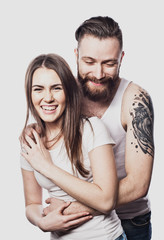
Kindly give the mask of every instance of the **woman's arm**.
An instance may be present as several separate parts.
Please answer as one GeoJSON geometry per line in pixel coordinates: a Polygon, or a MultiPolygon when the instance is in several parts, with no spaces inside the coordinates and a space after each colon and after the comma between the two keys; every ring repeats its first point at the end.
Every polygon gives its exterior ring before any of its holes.
{"type": "Polygon", "coordinates": [[[64,217],[63,212],[70,204],[70,202],[64,202],[57,208],[47,215],[48,216],[43,215],[42,200],[42,190],[38,183],[37,182],[34,175],[34,172],[25,170],[22,169],[22,173],[24,186],[25,201],[26,209],[26,216],[29,221],[34,225],[39,227],[43,232],[55,231],[59,230],[60,231],[64,231],[69,230],[76,227],[81,224],[82,224],[92,218],[92,217],[88,212],[84,211],[79,212],[74,214],[70,214],[69,216],[65,216],[64,217]]]}
{"type": "Polygon", "coordinates": [[[101,212],[106,213],[114,208],[117,196],[117,189],[118,185],[115,164],[114,156],[112,148],[112,145],[107,144],[96,148],[92,150],[89,154],[90,161],[93,174],[93,183],[88,182],[80,179],[74,176],[54,165],[51,160],[50,156],[44,146],[37,133],[34,130],[34,135],[36,140],[36,144],[32,139],[27,136],[27,140],[31,147],[30,148],[26,146],[25,148],[28,154],[22,153],[22,154],[36,170],[48,178],[70,195],[79,201],[101,212]]]}
{"type": "Polygon", "coordinates": [[[38,224],[42,217],[43,217],[42,212],[43,211],[42,206],[42,190],[40,186],[38,184],[35,178],[34,173],[33,171],[29,171],[22,169],[22,173],[24,189],[25,202],[26,210],[26,216],[27,218],[33,225],[38,226],[38,224]]]}
{"type": "Polygon", "coordinates": [[[103,145],[105,146],[98,147],[91,151],[89,154],[93,176],[93,183],[88,182],[71,175],[65,171],[53,165],[52,167],[43,170],[43,174],[53,181],[57,185],[74,198],[78,201],[95,209],[101,212],[106,213],[113,209],[115,205],[117,194],[117,178],[114,159],[112,150],[112,146],[108,145],[103,145]]]}

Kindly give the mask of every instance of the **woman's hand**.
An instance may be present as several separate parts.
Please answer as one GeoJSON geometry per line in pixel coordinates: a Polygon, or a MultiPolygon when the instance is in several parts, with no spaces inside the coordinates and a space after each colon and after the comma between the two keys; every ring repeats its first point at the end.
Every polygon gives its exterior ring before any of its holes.
{"type": "Polygon", "coordinates": [[[88,213],[90,212],[81,212],[73,214],[67,215],[63,215],[63,211],[69,206],[71,202],[63,202],[62,204],[52,211],[50,212],[45,216],[41,218],[40,219],[37,225],[41,230],[45,232],[58,231],[64,232],[77,227],[90,220],[93,217],[88,213]]]}
{"type": "Polygon", "coordinates": [[[53,165],[51,157],[49,152],[45,147],[38,133],[34,130],[33,129],[33,133],[34,139],[33,139],[27,135],[25,135],[25,138],[27,143],[21,143],[22,149],[21,155],[26,159],[35,170],[42,174],[47,170],[53,165]]]}

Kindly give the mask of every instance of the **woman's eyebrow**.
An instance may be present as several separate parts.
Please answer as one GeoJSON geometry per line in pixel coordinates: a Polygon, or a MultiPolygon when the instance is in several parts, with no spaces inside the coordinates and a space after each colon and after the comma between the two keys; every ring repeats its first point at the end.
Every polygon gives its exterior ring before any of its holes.
{"type": "Polygon", "coordinates": [[[34,87],[38,87],[42,88],[43,86],[35,84],[36,85],[32,85],[32,89],[34,87]]]}
{"type": "MultiPolygon", "coordinates": [[[[58,86],[62,86],[62,84],[61,83],[57,83],[50,86],[52,88],[58,86]]],[[[31,86],[33,87],[31,88],[35,87],[38,87],[43,88],[44,86],[36,84],[31,86]]]]}

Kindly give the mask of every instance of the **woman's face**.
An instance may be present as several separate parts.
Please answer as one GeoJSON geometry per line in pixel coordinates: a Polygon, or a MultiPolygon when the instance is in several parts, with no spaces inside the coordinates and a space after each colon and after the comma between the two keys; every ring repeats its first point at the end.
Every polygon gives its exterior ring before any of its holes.
{"type": "Polygon", "coordinates": [[[65,109],[66,101],[64,92],[60,78],[54,70],[45,68],[46,67],[41,67],[36,70],[33,75],[32,82],[32,95],[31,93],[32,101],[33,105],[41,119],[47,124],[53,123],[56,122],[61,122],[61,117],[65,109]]]}

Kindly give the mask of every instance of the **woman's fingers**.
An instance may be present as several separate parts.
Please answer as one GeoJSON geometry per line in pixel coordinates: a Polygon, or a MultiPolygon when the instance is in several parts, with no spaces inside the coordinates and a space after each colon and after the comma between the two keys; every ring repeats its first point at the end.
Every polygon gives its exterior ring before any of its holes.
{"type": "Polygon", "coordinates": [[[27,160],[28,160],[28,156],[29,152],[31,149],[28,145],[24,144],[22,144],[21,147],[21,155],[27,160]]]}
{"type": "Polygon", "coordinates": [[[58,208],[59,214],[60,214],[64,217],[65,229],[65,230],[69,230],[78,226],[88,221],[93,218],[91,214],[88,212],[82,212],[74,214],[66,215],[62,215],[63,212],[65,208],[66,208],[72,203],[70,202],[65,202],[63,205],[58,208]]]}
{"type": "Polygon", "coordinates": [[[40,139],[39,135],[36,131],[36,130],[33,129],[33,133],[36,143],[36,144],[40,144],[40,139]]]}
{"type": "MultiPolygon", "coordinates": [[[[72,214],[68,215],[65,215],[65,216],[67,220],[67,222],[72,221],[73,226],[75,224],[79,224],[79,223],[87,220],[92,218],[91,214],[88,212],[81,212],[79,213],[72,214]],[[84,219],[81,219],[82,218],[84,219]]],[[[62,214],[65,209],[66,208],[72,203],[70,202],[64,202],[66,203],[62,203],[64,204],[58,208],[58,211],[62,214]]]]}
{"type": "Polygon", "coordinates": [[[44,145],[40,137],[39,133],[35,130],[33,128],[33,135],[35,139],[37,145],[41,147],[44,147],[44,145]]]}
{"type": "Polygon", "coordinates": [[[25,138],[27,142],[31,148],[34,146],[35,146],[35,142],[27,135],[25,135],[25,138]]]}
{"type": "Polygon", "coordinates": [[[73,214],[65,216],[66,218],[66,230],[70,230],[71,229],[79,226],[93,218],[92,215],[88,214],[90,213],[83,212],[81,213],[73,214]]]}

